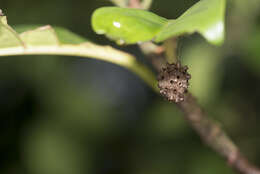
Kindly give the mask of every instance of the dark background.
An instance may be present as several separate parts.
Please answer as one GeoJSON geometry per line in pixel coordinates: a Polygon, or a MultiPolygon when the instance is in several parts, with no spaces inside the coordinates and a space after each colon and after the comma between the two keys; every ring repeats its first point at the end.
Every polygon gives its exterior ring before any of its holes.
{"type": "MultiPolygon", "coordinates": [[[[0,57],[0,174],[159,174],[221,174],[230,174],[234,173],[218,155],[203,144],[184,119],[178,109],[155,94],[143,81],[127,70],[112,64],[95,60],[75,57],[49,56],[18,56],[14,57],[0,57]]],[[[260,0],[229,0],[227,5],[226,32],[226,43],[220,47],[210,46],[200,35],[185,36],[180,38],[179,42],[178,55],[185,64],[189,65],[192,76],[191,87],[192,92],[211,117],[217,120],[249,159],[260,166],[260,109],[259,105],[260,90],[260,0]]],[[[97,43],[115,45],[101,36],[96,35],[92,30],[90,24],[90,16],[97,7],[113,5],[107,0],[0,0],[0,7],[8,18],[8,22],[12,26],[28,24],[48,24],[65,27],[97,43]]],[[[167,18],[176,18],[197,1],[193,0],[154,0],[151,11],[167,18]]],[[[136,46],[127,46],[122,49],[130,51],[137,56],[140,61],[145,60],[136,46]]]]}

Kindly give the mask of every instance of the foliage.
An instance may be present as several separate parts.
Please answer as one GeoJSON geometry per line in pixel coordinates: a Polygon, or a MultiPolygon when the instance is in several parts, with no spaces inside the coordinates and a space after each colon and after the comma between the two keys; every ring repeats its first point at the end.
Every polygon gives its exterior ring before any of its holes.
{"type": "Polygon", "coordinates": [[[98,9],[93,13],[92,20],[92,26],[97,34],[105,34],[109,38],[116,41],[119,44],[130,44],[152,40],[153,39],[157,42],[161,42],[172,37],[177,37],[186,33],[190,34],[196,32],[200,33],[212,44],[220,45],[224,39],[224,26],[225,4],[225,0],[202,0],[194,5],[178,18],[174,20],[168,20],[150,12],[144,10],[127,8],[111,7],[103,7],[98,9]]]}

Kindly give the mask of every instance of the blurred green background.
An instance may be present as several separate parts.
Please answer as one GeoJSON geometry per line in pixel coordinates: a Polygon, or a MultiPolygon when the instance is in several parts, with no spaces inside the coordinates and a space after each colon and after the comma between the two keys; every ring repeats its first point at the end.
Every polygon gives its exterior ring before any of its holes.
{"type": "MultiPolygon", "coordinates": [[[[210,149],[205,146],[183,118],[179,110],[158,96],[135,75],[123,68],[105,62],[75,57],[49,56],[18,56],[14,57],[1,57],[0,62],[0,112],[1,116],[0,125],[0,174],[159,174],[221,174],[234,174],[223,159],[210,149]]],[[[191,88],[192,92],[211,117],[217,120],[249,159],[260,166],[260,102],[260,0],[228,0],[227,7],[226,30],[226,43],[220,47],[211,46],[197,34],[181,37],[179,41],[178,55],[182,61],[190,67],[189,71],[192,75],[191,88]]],[[[101,36],[97,36],[92,30],[90,24],[91,13],[98,7],[112,5],[108,0],[0,0],[0,7],[7,16],[10,25],[15,26],[29,24],[48,24],[65,27],[97,43],[115,45],[101,36]]],[[[196,2],[196,0],[154,0],[151,11],[167,18],[175,18],[196,2]]],[[[120,48],[136,55],[140,61],[147,62],[136,46],[127,46],[120,48]]]]}

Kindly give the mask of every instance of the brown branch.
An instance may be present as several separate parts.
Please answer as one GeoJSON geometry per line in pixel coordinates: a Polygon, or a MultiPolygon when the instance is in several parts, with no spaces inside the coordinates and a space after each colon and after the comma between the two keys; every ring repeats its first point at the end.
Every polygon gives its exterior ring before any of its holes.
{"type": "MultiPolygon", "coordinates": [[[[242,174],[260,174],[260,170],[252,164],[250,164],[246,158],[241,154],[237,146],[233,142],[227,135],[223,129],[215,121],[211,120],[208,116],[203,110],[196,100],[192,95],[193,94],[188,93],[185,97],[184,101],[176,104],[181,109],[184,114],[185,118],[205,143],[219,154],[226,159],[229,166],[237,171],[242,174]]],[[[162,51],[158,52],[158,50],[164,50],[157,46],[152,46],[152,43],[148,42],[149,43],[144,43],[140,45],[141,50],[149,57],[150,57],[154,67],[158,70],[160,69],[166,60],[165,55],[162,51]]]]}
{"type": "MultiPolygon", "coordinates": [[[[260,170],[248,161],[240,152],[237,146],[233,142],[227,135],[223,129],[215,121],[211,120],[208,116],[203,110],[191,93],[188,93],[185,97],[184,101],[176,104],[181,109],[184,114],[185,118],[193,128],[199,135],[202,140],[206,144],[227,160],[227,164],[237,171],[242,174],[260,174],[260,170]]],[[[139,45],[141,50],[149,57],[150,57],[152,62],[155,69],[159,70],[166,61],[166,55],[161,51],[165,50],[162,47],[154,45],[152,42],[148,42],[139,45]]],[[[140,0],[129,0],[129,7],[134,8],[141,8],[140,0]]],[[[171,49],[170,52],[175,48],[166,48],[171,49]]]]}
{"type": "Polygon", "coordinates": [[[207,114],[203,111],[192,94],[188,93],[184,101],[177,104],[178,107],[184,112],[185,118],[199,135],[204,142],[218,153],[227,160],[228,164],[233,168],[239,172],[243,174],[260,174],[260,170],[253,165],[249,163],[247,159],[241,154],[238,148],[226,134],[224,130],[215,122],[209,118],[207,114]]]}
{"type": "MultiPolygon", "coordinates": [[[[227,160],[228,165],[237,171],[242,174],[260,174],[260,169],[249,163],[247,159],[241,154],[237,146],[233,142],[227,135],[223,129],[215,121],[211,120],[207,114],[203,110],[191,93],[187,93],[183,102],[177,103],[177,106],[181,109],[184,114],[185,118],[188,122],[198,134],[201,137],[202,141],[210,147],[227,160]]],[[[164,50],[158,46],[152,46],[152,42],[147,42],[139,45],[144,54],[151,59],[152,63],[156,70],[160,70],[162,66],[166,61],[165,55],[162,51],[158,52],[158,50],[164,50]]]]}

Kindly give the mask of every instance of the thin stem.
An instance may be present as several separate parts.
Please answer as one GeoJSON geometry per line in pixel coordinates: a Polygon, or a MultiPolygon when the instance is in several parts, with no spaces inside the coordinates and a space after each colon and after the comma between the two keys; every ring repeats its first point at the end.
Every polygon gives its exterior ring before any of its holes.
{"type": "Polygon", "coordinates": [[[148,84],[154,91],[158,92],[157,83],[154,73],[147,67],[145,65],[138,62],[135,57],[129,54],[115,49],[109,46],[101,46],[91,43],[86,43],[78,45],[68,45],[68,44],[53,46],[54,45],[48,46],[39,46],[17,47],[1,49],[0,56],[26,55],[55,55],[74,56],[78,56],[88,58],[92,58],[101,60],[116,64],[120,66],[124,67],[130,70],[136,74],[148,84]]]}
{"type": "Polygon", "coordinates": [[[163,45],[164,45],[165,51],[165,55],[166,59],[168,62],[169,63],[177,63],[178,61],[177,49],[178,43],[178,38],[173,38],[166,40],[163,45]]]}
{"type": "MultiPolygon", "coordinates": [[[[227,160],[228,164],[233,168],[240,173],[245,174],[260,174],[260,170],[252,164],[248,162],[248,161],[241,153],[238,148],[228,136],[224,130],[214,121],[210,119],[206,113],[203,110],[191,93],[188,93],[185,97],[184,101],[177,104],[177,106],[181,109],[184,114],[185,118],[188,122],[198,134],[204,142],[216,152],[227,160]]],[[[154,50],[150,50],[152,47],[141,46],[141,48],[146,55],[152,57],[156,53],[156,49],[154,50]]],[[[159,63],[153,64],[157,70],[159,63]]],[[[161,55],[161,58],[165,60],[166,58],[161,55]]]]}

